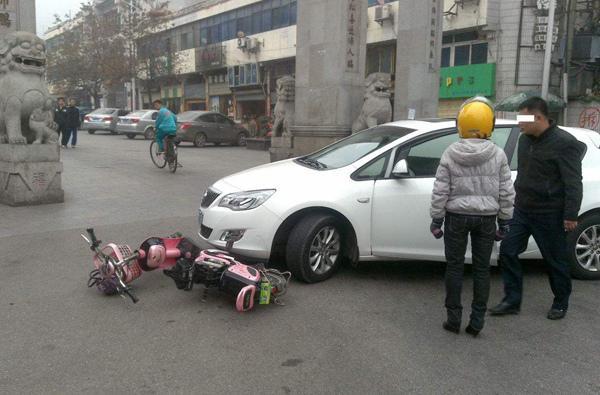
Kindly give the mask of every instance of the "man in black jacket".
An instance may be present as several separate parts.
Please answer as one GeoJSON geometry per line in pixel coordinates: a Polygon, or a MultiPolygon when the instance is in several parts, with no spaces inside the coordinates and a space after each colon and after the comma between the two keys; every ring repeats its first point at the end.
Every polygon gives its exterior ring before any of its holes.
{"type": "Polygon", "coordinates": [[[568,133],[558,128],[555,123],[548,118],[548,107],[546,102],[540,98],[532,98],[519,105],[520,116],[530,116],[528,122],[518,122],[523,134],[519,138],[518,153],[518,174],[514,185],[516,193],[514,215],[510,225],[510,231],[500,246],[500,263],[502,268],[505,296],[502,302],[489,311],[493,315],[519,314],[523,289],[523,279],[521,266],[518,255],[526,249],[529,238],[532,234],[548,267],[550,285],[555,299],[546,317],[550,320],[562,319],[566,314],[572,287],[569,268],[566,232],[573,231],[576,227],[583,192],[581,162],[585,151],[585,145],[568,133]]]}
{"type": "Polygon", "coordinates": [[[77,142],[77,132],[80,125],[80,114],[79,110],[76,106],[76,103],[74,99],[70,99],[69,104],[67,108],[66,127],[66,132],[63,137],[62,144],[65,148],[71,136],[71,147],[75,149],[77,142]]]}
{"type": "MultiPolygon", "coordinates": [[[[64,141],[64,137],[66,132],[67,118],[67,110],[65,106],[65,101],[62,97],[57,100],[58,105],[55,109],[54,116],[54,121],[58,126],[57,132],[59,135],[59,137],[62,132],[62,140],[64,141]]],[[[66,149],[66,143],[64,142],[61,141],[61,145],[66,149]]],[[[67,140],[68,142],[68,137],[67,140]]]]}

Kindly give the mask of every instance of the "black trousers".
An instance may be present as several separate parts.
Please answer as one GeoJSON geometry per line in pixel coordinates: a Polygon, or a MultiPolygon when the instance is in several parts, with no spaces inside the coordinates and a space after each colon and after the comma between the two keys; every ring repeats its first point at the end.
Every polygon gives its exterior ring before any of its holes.
{"type": "Polygon", "coordinates": [[[481,330],[484,325],[484,321],[490,289],[490,259],[496,231],[496,216],[473,216],[448,213],[445,219],[444,238],[445,254],[447,263],[445,276],[446,296],[445,305],[448,316],[448,321],[451,325],[460,326],[462,318],[462,310],[461,297],[463,281],[465,255],[470,234],[472,251],[473,293],[472,309],[470,319],[470,325],[477,330],[481,330]]]}
{"type": "Polygon", "coordinates": [[[510,232],[503,241],[500,248],[500,262],[504,282],[505,302],[516,307],[520,307],[523,293],[523,277],[521,265],[518,256],[526,249],[530,235],[534,237],[546,264],[548,271],[550,286],[554,296],[552,308],[568,310],[569,299],[572,289],[570,270],[568,262],[568,252],[562,212],[544,213],[528,213],[515,207],[513,218],[510,225],[510,232]]]}

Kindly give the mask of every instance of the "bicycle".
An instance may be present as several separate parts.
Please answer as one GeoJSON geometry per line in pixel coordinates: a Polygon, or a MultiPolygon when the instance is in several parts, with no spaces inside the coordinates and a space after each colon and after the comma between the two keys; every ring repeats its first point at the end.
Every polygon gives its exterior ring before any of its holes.
{"type": "Polygon", "coordinates": [[[175,136],[170,135],[164,138],[165,153],[159,155],[159,147],[157,141],[153,140],[150,145],[150,154],[152,162],[159,168],[164,168],[168,163],[169,169],[172,173],[176,173],[177,167],[181,167],[178,162],[177,145],[173,142],[175,136]]]}

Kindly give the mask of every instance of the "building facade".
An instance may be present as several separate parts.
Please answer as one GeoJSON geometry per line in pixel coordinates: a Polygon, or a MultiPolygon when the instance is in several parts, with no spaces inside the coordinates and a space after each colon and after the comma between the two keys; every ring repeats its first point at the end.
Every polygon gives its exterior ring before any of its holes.
{"type": "MultiPolygon", "coordinates": [[[[140,60],[163,58],[162,63],[170,67],[158,67],[159,60],[144,75],[140,75],[139,94],[145,108],[156,98],[163,98],[174,111],[201,109],[218,111],[239,120],[271,115],[275,104],[275,81],[285,74],[295,75],[297,0],[206,0],[185,2],[190,5],[174,12],[168,27],[152,36],[143,38],[138,43],[140,60]]],[[[453,117],[464,100],[476,94],[485,96],[495,101],[525,90],[541,91],[546,26],[548,22],[547,2],[534,0],[444,0],[443,37],[440,77],[439,116],[453,117]]],[[[592,53],[600,32],[593,29],[600,13],[600,4],[598,0],[579,1],[577,5],[574,58],[579,66],[569,77],[569,115],[566,123],[596,128],[594,114],[599,82],[599,55],[592,53]],[[590,45],[579,44],[583,36],[590,36],[590,45]],[[589,105],[582,105],[581,97],[586,97],[589,105]]],[[[402,1],[384,0],[364,0],[369,2],[367,40],[366,73],[379,72],[395,73],[397,29],[398,19],[402,1]]],[[[562,97],[568,1],[558,0],[550,91],[562,97]]],[[[553,114],[560,118],[564,114],[553,114]]]]}

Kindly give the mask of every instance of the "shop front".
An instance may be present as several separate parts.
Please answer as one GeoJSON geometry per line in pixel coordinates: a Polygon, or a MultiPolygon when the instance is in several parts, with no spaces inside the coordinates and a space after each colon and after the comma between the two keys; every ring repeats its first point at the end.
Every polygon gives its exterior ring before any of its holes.
{"type": "Polygon", "coordinates": [[[199,74],[188,77],[184,82],[184,110],[187,111],[206,110],[206,85],[203,78],[199,74]]]}
{"type": "Polygon", "coordinates": [[[464,101],[469,98],[475,96],[484,96],[493,101],[496,90],[496,65],[493,63],[475,64],[470,65],[440,68],[440,82],[438,116],[454,118],[464,101]]]}

